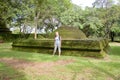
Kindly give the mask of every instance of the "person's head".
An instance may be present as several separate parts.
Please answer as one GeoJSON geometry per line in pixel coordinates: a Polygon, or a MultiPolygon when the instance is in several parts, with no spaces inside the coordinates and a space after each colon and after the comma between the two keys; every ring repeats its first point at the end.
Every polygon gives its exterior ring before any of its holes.
{"type": "Polygon", "coordinates": [[[55,32],[55,35],[58,36],[59,36],[59,32],[55,32]]]}

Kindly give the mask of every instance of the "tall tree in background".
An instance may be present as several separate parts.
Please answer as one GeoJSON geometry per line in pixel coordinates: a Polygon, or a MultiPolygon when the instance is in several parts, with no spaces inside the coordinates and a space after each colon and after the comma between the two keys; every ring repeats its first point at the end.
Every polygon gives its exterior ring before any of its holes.
{"type": "Polygon", "coordinates": [[[95,1],[92,5],[94,6],[92,7],[101,8],[106,8],[106,9],[110,7],[114,4],[114,0],[95,0],[95,1]]]}
{"type": "Polygon", "coordinates": [[[21,26],[21,23],[24,27],[28,22],[29,24],[29,21],[34,22],[35,30],[35,38],[34,36],[35,40],[37,37],[37,30],[38,24],[40,27],[40,24],[37,23],[42,23],[46,18],[50,18],[55,17],[59,18],[59,14],[64,11],[68,9],[71,5],[71,4],[70,0],[0,0],[0,24],[5,25],[6,22],[10,22],[10,24],[13,20],[15,23],[18,19],[18,22],[21,26]]]}
{"type": "Polygon", "coordinates": [[[34,12],[34,16],[35,30],[35,36],[34,37],[36,40],[37,36],[37,31],[38,21],[43,21],[44,19],[45,18],[51,15],[53,16],[57,14],[57,13],[61,13],[60,12],[65,10],[67,7],[68,9],[71,4],[70,0],[30,0],[33,2],[34,12]]]}
{"type": "Polygon", "coordinates": [[[114,5],[114,6],[110,8],[109,13],[110,17],[109,15],[109,24],[111,33],[110,36],[112,41],[114,41],[115,32],[116,34],[120,33],[120,6],[118,5],[114,5]]]}
{"type": "MultiPolygon", "coordinates": [[[[12,9],[13,9],[12,5],[15,4],[8,0],[0,0],[0,27],[6,27],[6,23],[10,21],[9,20],[13,19],[11,17],[15,15],[11,12],[13,12],[16,10],[13,11],[12,9]]],[[[17,3],[16,2],[16,4],[17,4],[17,3]]]]}
{"type": "Polygon", "coordinates": [[[62,21],[62,25],[66,25],[71,26],[78,27],[82,29],[84,27],[82,25],[84,21],[83,15],[83,11],[79,6],[73,5],[73,8],[69,9],[62,13],[61,12],[60,19],[61,23],[62,21]]]}
{"type": "Polygon", "coordinates": [[[103,26],[100,19],[96,16],[97,12],[96,14],[96,9],[92,8],[87,8],[84,10],[81,9],[81,7],[74,5],[75,6],[71,9],[64,11],[66,12],[61,13],[61,15],[60,19],[63,25],[67,25],[77,27],[80,29],[82,29],[84,33],[88,36],[93,36],[93,35],[98,37],[102,35],[99,35],[101,30],[100,30],[103,26]]]}
{"type": "Polygon", "coordinates": [[[13,23],[13,19],[15,19],[19,14],[20,13],[22,12],[20,11],[22,8],[22,6],[21,1],[23,0],[0,0],[0,28],[4,28],[3,31],[4,32],[6,31],[10,32],[9,29],[5,28],[8,27],[10,27],[11,23],[12,21],[13,23]],[[8,26],[8,24],[9,24],[9,25],[8,26]]]}
{"type": "Polygon", "coordinates": [[[112,14],[110,14],[110,11],[109,11],[112,6],[114,5],[114,1],[112,0],[96,0],[93,4],[93,5],[94,8],[98,8],[100,10],[97,12],[101,13],[98,15],[99,19],[100,17],[104,25],[105,31],[104,29],[105,33],[105,37],[108,38],[109,38],[110,31],[111,23],[109,20],[112,14]],[[99,15],[100,15],[100,16],[99,17],[99,15]],[[102,16],[101,17],[101,15],[102,15],[102,16]]]}

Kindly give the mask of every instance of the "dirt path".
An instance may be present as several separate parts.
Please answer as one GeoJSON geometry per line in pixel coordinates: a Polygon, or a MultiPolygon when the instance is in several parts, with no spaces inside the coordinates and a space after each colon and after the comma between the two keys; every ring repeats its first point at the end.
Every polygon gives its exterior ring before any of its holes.
{"type": "Polygon", "coordinates": [[[111,46],[120,46],[120,43],[116,42],[112,42],[108,44],[111,46]]]}
{"type": "MultiPolygon", "coordinates": [[[[60,60],[53,62],[35,62],[18,59],[10,58],[0,58],[0,62],[2,62],[9,66],[10,66],[25,73],[25,74],[33,77],[31,77],[32,79],[30,80],[35,80],[36,77],[45,75],[46,76],[50,77],[54,77],[61,80],[89,80],[89,76],[86,77],[86,75],[90,75],[92,73],[92,69],[89,69],[89,68],[85,70],[83,70],[83,73],[85,74],[83,74],[76,72],[66,71],[66,69],[62,68],[60,67],[65,67],[64,66],[72,63],[76,61],[71,59],[67,60],[60,60]],[[59,66],[60,68],[55,68],[59,66]]],[[[107,79],[105,80],[114,80],[111,78],[107,79]]]]}
{"type": "Polygon", "coordinates": [[[0,58],[0,62],[3,62],[15,68],[20,68],[18,69],[30,67],[39,68],[50,68],[50,67],[62,65],[63,66],[71,63],[75,61],[71,59],[72,60],[60,60],[53,62],[35,62],[22,60],[18,59],[8,58],[0,58]]]}
{"type": "MultiPolygon", "coordinates": [[[[9,66],[10,66],[25,73],[25,74],[33,76],[33,75],[37,76],[44,75],[53,76],[54,75],[55,77],[56,73],[57,72],[58,72],[65,71],[60,69],[60,71],[58,71],[59,70],[54,67],[60,66],[64,66],[74,62],[75,61],[71,59],[69,60],[60,60],[53,62],[35,62],[23,60],[10,58],[0,58],[0,62],[3,62],[9,66]]],[[[57,75],[56,77],[60,78],[65,78],[63,76],[61,77],[61,75],[57,75]]],[[[69,80],[68,78],[67,80],[69,80]]]]}

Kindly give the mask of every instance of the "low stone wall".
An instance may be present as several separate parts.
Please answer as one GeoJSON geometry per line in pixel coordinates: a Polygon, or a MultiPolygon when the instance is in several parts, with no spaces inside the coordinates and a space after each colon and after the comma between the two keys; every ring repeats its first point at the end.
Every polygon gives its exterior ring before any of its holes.
{"type": "MultiPolygon", "coordinates": [[[[75,56],[85,56],[94,57],[101,58],[105,57],[106,53],[107,55],[109,45],[108,44],[108,40],[106,39],[86,39],[82,40],[82,39],[80,40],[62,40],[62,48],[61,46],[62,51],[62,55],[75,56]]],[[[13,49],[15,49],[25,51],[31,51],[29,52],[34,51],[32,52],[47,53],[52,54],[53,52],[54,44],[54,40],[51,40],[46,39],[42,40],[21,40],[13,42],[12,47],[13,45],[13,49]]]]}

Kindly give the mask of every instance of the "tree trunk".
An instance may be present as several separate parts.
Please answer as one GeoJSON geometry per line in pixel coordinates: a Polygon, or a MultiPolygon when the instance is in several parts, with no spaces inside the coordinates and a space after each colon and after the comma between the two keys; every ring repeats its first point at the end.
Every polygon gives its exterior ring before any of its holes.
{"type": "Polygon", "coordinates": [[[37,23],[35,19],[35,28],[34,39],[37,39],[37,23]]]}
{"type": "Polygon", "coordinates": [[[27,25],[26,24],[26,19],[23,25],[23,33],[25,34],[26,33],[26,29],[27,25]]]}
{"type": "Polygon", "coordinates": [[[111,41],[114,42],[114,38],[115,34],[114,32],[111,32],[110,37],[111,37],[111,41]]]}
{"type": "Polygon", "coordinates": [[[34,39],[37,39],[37,31],[38,21],[40,13],[41,12],[37,12],[35,18],[35,28],[34,39]]]}

